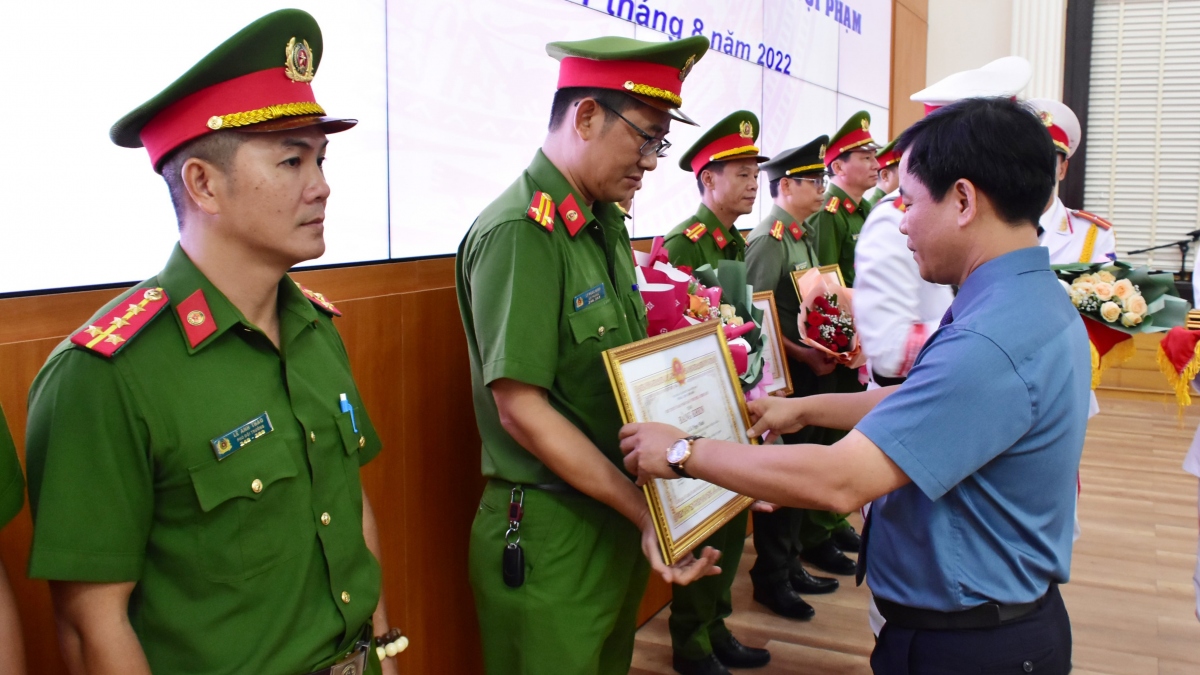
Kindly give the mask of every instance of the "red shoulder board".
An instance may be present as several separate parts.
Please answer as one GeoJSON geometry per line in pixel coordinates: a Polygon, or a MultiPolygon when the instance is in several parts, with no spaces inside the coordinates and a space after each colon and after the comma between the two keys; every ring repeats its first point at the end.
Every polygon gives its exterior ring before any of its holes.
{"type": "Polygon", "coordinates": [[[723,249],[728,243],[728,242],[724,235],[719,228],[713,230],[712,233],[714,239],[717,244],[719,249],[723,249]]]}
{"type": "Polygon", "coordinates": [[[169,303],[169,298],[163,288],[148,288],[136,291],[94,323],[74,334],[71,338],[71,342],[108,358],[112,357],[158,315],[169,303]]]}
{"type": "Polygon", "coordinates": [[[569,193],[558,208],[558,212],[562,217],[565,224],[570,235],[574,237],[577,233],[587,222],[583,215],[573,195],[569,193]]]}
{"type": "Polygon", "coordinates": [[[552,232],[554,228],[554,222],[555,204],[548,194],[539,191],[534,193],[532,201],[527,211],[528,217],[543,227],[547,230],[552,232]]]}
{"type": "Polygon", "coordinates": [[[693,242],[697,242],[707,231],[707,227],[701,223],[695,223],[684,231],[684,235],[693,242]]]}
{"type": "Polygon", "coordinates": [[[825,210],[830,213],[836,213],[838,207],[840,203],[839,197],[832,196],[825,206],[825,210]]]}
{"type": "Polygon", "coordinates": [[[906,207],[900,199],[892,200],[893,207],[902,212],[906,212],[906,207]]]}
{"type": "Polygon", "coordinates": [[[782,240],[782,236],[784,227],[782,221],[776,220],[772,226],[770,230],[770,235],[778,240],[782,240]]]}
{"type": "Polygon", "coordinates": [[[788,229],[792,236],[793,236],[794,240],[799,241],[803,237],[804,231],[797,223],[793,221],[788,229]]]}
{"type": "Polygon", "coordinates": [[[1112,223],[1096,215],[1086,211],[1080,210],[1073,210],[1071,213],[1092,223],[1103,229],[1107,230],[1113,227],[1112,223]]]}
{"type": "Polygon", "coordinates": [[[331,315],[341,317],[342,313],[320,293],[312,291],[297,283],[296,285],[301,291],[312,303],[331,315]]]}
{"type": "Polygon", "coordinates": [[[844,207],[847,213],[853,214],[857,210],[857,206],[850,200],[848,199],[844,201],[844,207]]]}

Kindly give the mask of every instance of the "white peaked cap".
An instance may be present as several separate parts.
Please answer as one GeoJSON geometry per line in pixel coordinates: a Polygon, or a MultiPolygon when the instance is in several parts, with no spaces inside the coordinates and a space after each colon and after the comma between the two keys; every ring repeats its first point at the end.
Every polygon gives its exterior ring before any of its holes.
{"type": "Polygon", "coordinates": [[[1038,113],[1051,135],[1056,147],[1063,152],[1070,158],[1075,152],[1080,144],[1082,133],[1078,118],[1070,108],[1061,102],[1051,99],[1030,99],[1026,102],[1038,113]]]}
{"type": "Polygon", "coordinates": [[[977,69],[958,72],[948,76],[911,96],[910,100],[925,104],[927,114],[934,109],[968,98],[1007,96],[1014,97],[1028,84],[1032,77],[1032,66],[1026,59],[1016,56],[1007,56],[993,61],[977,69]]]}

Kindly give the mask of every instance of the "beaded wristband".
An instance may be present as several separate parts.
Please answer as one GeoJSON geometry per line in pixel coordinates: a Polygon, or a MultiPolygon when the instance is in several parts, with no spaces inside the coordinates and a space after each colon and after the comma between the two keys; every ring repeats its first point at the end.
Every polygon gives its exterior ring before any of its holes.
{"type": "Polygon", "coordinates": [[[407,637],[402,635],[399,629],[393,628],[387,633],[381,636],[375,637],[376,647],[376,653],[380,662],[384,661],[387,658],[393,657],[402,652],[407,648],[409,641],[407,637]]]}

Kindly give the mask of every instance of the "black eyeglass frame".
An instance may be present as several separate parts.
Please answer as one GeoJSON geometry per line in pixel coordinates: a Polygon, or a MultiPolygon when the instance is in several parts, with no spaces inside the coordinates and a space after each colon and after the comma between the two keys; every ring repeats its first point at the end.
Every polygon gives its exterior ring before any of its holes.
{"type": "Polygon", "coordinates": [[[666,158],[666,151],[673,145],[665,138],[659,139],[643,130],[610,106],[602,102],[597,100],[596,103],[606,110],[614,114],[632,128],[641,137],[646,140],[639,149],[639,153],[643,156],[655,155],[659,158],[666,158]]]}

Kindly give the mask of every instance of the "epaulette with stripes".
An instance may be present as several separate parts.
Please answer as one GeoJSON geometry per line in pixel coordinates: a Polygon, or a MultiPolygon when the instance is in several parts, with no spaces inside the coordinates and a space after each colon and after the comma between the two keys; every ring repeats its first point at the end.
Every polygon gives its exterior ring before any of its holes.
{"type": "Polygon", "coordinates": [[[770,230],[770,235],[776,239],[781,241],[784,227],[782,221],[776,220],[772,226],[770,230]]]}
{"type": "Polygon", "coordinates": [[[532,220],[540,225],[548,231],[552,232],[554,227],[555,204],[551,197],[546,193],[539,191],[534,193],[530,206],[527,211],[527,216],[532,220]]]}
{"type": "Polygon", "coordinates": [[[330,302],[320,293],[312,291],[297,283],[297,286],[306,297],[315,305],[327,313],[341,318],[342,314],[338,308],[330,302]]]}
{"type": "Polygon", "coordinates": [[[112,357],[126,345],[165,308],[169,305],[169,299],[164,289],[155,287],[137,290],[110,311],[100,317],[94,322],[73,335],[70,339],[72,343],[108,358],[112,357]]]}
{"type": "Polygon", "coordinates": [[[836,213],[836,212],[840,203],[839,197],[833,195],[825,205],[825,210],[830,213],[836,213]]]}
{"type": "Polygon", "coordinates": [[[684,235],[691,241],[695,243],[707,232],[707,227],[702,223],[695,223],[684,231],[684,235]]]}
{"type": "Polygon", "coordinates": [[[1101,217],[1083,210],[1072,210],[1071,213],[1092,223],[1103,229],[1108,230],[1114,227],[1112,223],[1101,217]]]}

